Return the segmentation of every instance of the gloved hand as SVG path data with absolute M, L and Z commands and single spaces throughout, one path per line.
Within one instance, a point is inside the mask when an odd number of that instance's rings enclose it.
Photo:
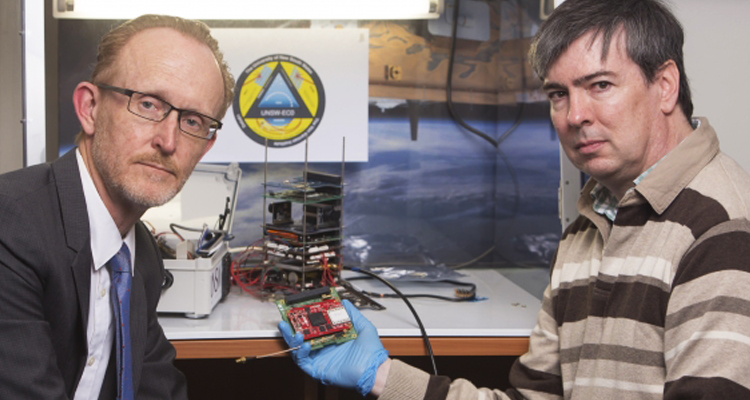
M 303 343 L 303 334 L 298 332 L 293 336 L 291 327 L 286 321 L 281 321 L 278 326 L 285 340 L 290 347 L 302 346 L 299 350 L 293 351 L 292 355 L 295 361 L 301 369 L 313 378 L 320 381 L 324 384 L 331 384 L 341 387 L 355 389 L 363 396 L 367 395 L 374 385 L 377 369 L 388 357 L 388 353 L 383 347 L 378 335 L 377 329 L 347 299 L 342 302 L 349 315 L 358 334 L 357 339 L 335 345 L 329 345 L 312 352 L 309 343 Z

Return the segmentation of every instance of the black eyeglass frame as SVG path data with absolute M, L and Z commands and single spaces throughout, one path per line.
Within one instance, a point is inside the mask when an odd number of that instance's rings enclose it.
M 112 91 L 118 93 L 128 96 L 128 103 L 127 110 L 132 114 L 144 119 L 156 122 L 160 122 L 166 119 L 173 110 L 178 112 L 178 121 L 180 121 L 183 112 L 185 112 L 206 118 L 215 124 L 215 128 L 210 126 L 206 136 L 199 136 L 186 131 L 181 127 L 181 123 L 178 124 L 180 131 L 193 137 L 206 140 L 211 140 L 216 133 L 216 131 L 222 128 L 223 124 L 222 122 L 204 114 L 194 111 L 181 109 L 176 107 L 155 95 L 124 88 L 103 84 L 94 84 L 99 88 Z M 159 120 L 146 117 L 136 113 L 130 109 L 130 103 L 134 94 L 138 94 L 155 98 L 167 105 L 169 108 Z

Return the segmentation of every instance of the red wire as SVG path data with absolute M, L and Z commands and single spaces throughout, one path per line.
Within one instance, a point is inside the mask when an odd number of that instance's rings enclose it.
M 245 292 L 255 295 L 259 295 L 263 290 L 289 290 L 297 292 L 297 288 L 266 282 L 267 275 L 261 272 L 268 266 L 260 265 L 250 266 L 250 268 L 243 268 L 245 262 L 253 255 L 263 255 L 263 253 L 254 249 L 258 245 L 262 244 L 263 238 L 248 246 L 246 250 L 233 257 L 230 267 L 230 274 L 233 282 Z M 324 286 L 335 286 L 336 284 L 334 273 L 331 269 L 337 267 L 337 272 L 341 269 L 336 265 L 329 264 L 329 259 L 325 254 L 321 254 L 321 277 L 320 284 Z
M 263 241 L 259 240 L 247 246 L 246 250 L 234 257 L 230 265 L 230 273 L 233 283 L 235 284 L 247 293 L 256 294 L 258 290 L 252 287 L 259 281 L 260 276 L 253 278 L 252 275 L 257 270 L 240 270 L 245 261 L 253 254 L 258 253 L 252 248 Z

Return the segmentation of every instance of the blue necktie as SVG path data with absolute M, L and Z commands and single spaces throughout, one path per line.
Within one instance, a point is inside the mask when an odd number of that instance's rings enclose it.
M 115 323 L 116 347 L 115 347 L 118 383 L 118 400 L 133 400 L 132 363 L 130 332 L 130 292 L 132 284 L 132 279 L 130 259 L 130 252 L 124 242 L 120 250 L 108 263 L 111 274 L 111 288 L 110 288 L 112 307 Z

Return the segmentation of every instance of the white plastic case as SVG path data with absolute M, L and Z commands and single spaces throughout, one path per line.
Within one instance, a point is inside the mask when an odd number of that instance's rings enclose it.
M 142 220 L 152 225 L 156 232 L 161 234 L 169 246 L 176 249 L 176 259 L 164 259 L 166 277 L 157 311 L 161 313 L 182 313 L 191 318 L 200 318 L 208 316 L 216 305 L 225 297 L 229 290 L 229 266 L 230 260 L 227 241 L 219 240 L 205 252 L 194 259 L 188 259 L 187 254 L 196 248 L 202 233 L 181 228 L 174 228 L 186 241 L 180 241 L 170 228 L 170 223 L 202 231 L 204 224 L 211 229 L 215 229 L 221 215 L 225 216 L 223 230 L 231 233 L 233 219 L 242 171 L 236 163 L 225 165 L 198 164 L 181 191 L 174 199 L 162 206 L 150 209 L 143 215 Z

